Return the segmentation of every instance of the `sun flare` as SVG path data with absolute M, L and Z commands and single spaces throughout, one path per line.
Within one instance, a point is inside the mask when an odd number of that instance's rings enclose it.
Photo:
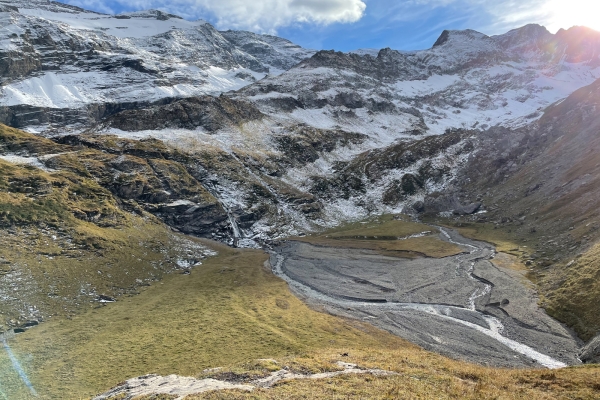
M 600 1 L 596 0 L 549 0 L 544 7 L 544 13 L 549 16 L 549 22 L 547 28 L 554 32 L 561 28 L 567 29 L 573 26 L 585 26 L 600 31 L 600 18 L 597 17 L 600 15 Z

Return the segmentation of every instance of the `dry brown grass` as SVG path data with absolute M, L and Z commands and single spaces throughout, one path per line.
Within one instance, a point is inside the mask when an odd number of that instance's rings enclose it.
M 128 378 L 151 373 L 205 377 L 212 375 L 201 372 L 206 368 L 225 367 L 222 371 L 263 377 L 274 369 L 273 363 L 261 363 L 256 359 L 273 358 L 294 371 L 308 373 L 337 370 L 336 361 L 354 362 L 363 367 L 395 371 L 399 375 L 390 377 L 344 376 L 328 379 L 283 382 L 271 389 L 245 393 L 233 391 L 212 393 L 187 398 L 264 398 L 268 399 L 337 398 L 452 398 L 543 399 L 566 398 L 593 399 L 600 394 L 600 367 L 571 368 L 555 371 L 500 370 L 459 362 L 424 350 L 399 338 L 360 322 L 340 319 L 310 309 L 290 293 L 285 283 L 262 266 L 268 255 L 256 250 L 234 250 L 211 242 L 220 253 L 187 276 L 171 275 L 138 295 L 66 320 L 55 320 L 20 335 L 11 344 L 18 357 L 23 360 L 31 379 L 43 398 L 56 399 L 83 398 L 104 390 Z M 27 399 L 27 393 L 20 389 L 14 398 Z M 9 365 L 5 354 L 0 354 L 0 365 Z
M 417 347 L 361 322 L 341 319 L 311 310 L 290 293 L 286 284 L 262 266 L 268 255 L 258 250 L 234 250 L 212 243 L 221 255 L 208 260 L 189 275 L 168 275 L 159 283 L 155 283 L 136 296 L 124 298 L 115 303 L 74 316 L 69 320 L 55 319 L 17 336 L 11 345 L 18 356 L 24 361 L 32 381 L 42 398 L 58 399 L 86 397 L 102 391 L 126 379 L 148 373 L 196 375 L 206 368 L 242 365 L 258 358 L 302 357 L 334 347 L 342 349 L 360 348 L 385 349 L 407 346 L 413 349 Z M 14 377 L 13 398 L 28 398 L 23 386 L 19 386 L 18 377 Z M 5 353 L 0 352 L 0 366 L 11 367 Z M 7 377 L 13 373 L 0 367 Z
M 282 382 L 269 389 L 259 389 L 249 393 L 240 391 L 221 391 L 186 397 L 186 400 L 209 399 L 422 399 L 594 399 L 600 398 L 600 368 L 596 366 L 567 368 L 553 371 L 545 370 L 511 370 L 487 368 L 455 361 L 409 346 L 384 349 L 330 349 L 301 360 L 309 366 L 313 363 L 332 363 L 338 360 L 355 363 L 364 368 L 382 368 L 399 373 L 395 376 L 379 377 L 371 375 L 347 375 L 318 380 L 291 380 Z M 340 357 L 341 351 L 349 351 L 349 357 Z M 280 365 L 289 365 L 290 360 L 282 359 Z
M 580 256 L 568 262 L 561 268 L 552 270 L 544 278 L 543 285 L 551 289 L 547 291 L 546 307 L 549 314 L 575 328 L 584 340 L 588 340 L 597 334 L 600 330 L 600 289 L 600 242 Z M 555 282 L 561 283 L 558 287 Z

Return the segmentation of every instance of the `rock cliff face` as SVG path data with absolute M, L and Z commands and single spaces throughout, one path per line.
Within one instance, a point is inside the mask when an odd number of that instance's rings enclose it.
M 246 32 L 220 32 L 204 21 L 191 22 L 159 11 L 149 11 L 112 16 L 95 13 L 66 5 L 45 0 L 24 1 L 2 0 L 0 4 L 0 24 L 8 28 L 0 32 L 0 122 L 20 127 L 39 125 L 61 127 L 74 124 L 87 125 L 98 121 L 107 114 L 94 112 L 107 104 L 113 104 L 115 108 L 128 109 L 126 104 L 137 103 L 147 104 L 168 99 L 220 93 L 245 86 L 270 73 L 279 73 L 314 53 L 283 39 Z
M 109 118 L 104 124 L 111 127 L 125 131 L 134 132 L 148 130 L 159 130 L 169 128 L 175 128 L 192 130 L 199 128 L 212 132 L 234 126 L 246 122 L 260 120 L 264 115 L 250 103 L 222 96 L 218 97 L 204 96 L 180 100 L 165 106 L 156 106 L 151 108 L 121 112 Z
M 460 215 L 474 213 L 481 208 L 481 196 L 463 199 L 454 193 L 463 186 L 459 172 L 469 167 L 471 159 L 489 137 L 501 138 L 504 130 L 526 129 L 538 123 L 546 107 L 600 76 L 598 53 L 600 33 L 576 27 L 553 35 L 539 25 L 529 25 L 503 35 L 490 37 L 474 31 L 444 31 L 431 49 L 406 53 L 385 48 L 377 53 L 321 51 L 314 54 L 279 38 L 235 31 L 217 32 L 228 43 L 212 38 L 213 49 L 228 49 L 232 46 L 280 72 L 218 97 L 206 96 L 111 105 L 93 117 L 87 117 L 87 132 L 109 134 L 131 139 L 157 138 L 191 157 L 212 157 L 219 153 L 219 162 L 203 164 L 215 193 L 233 216 L 247 214 L 239 237 L 251 237 L 296 232 L 362 217 L 374 212 L 423 211 L 427 213 L 450 212 Z M 217 60 L 205 52 L 200 59 L 226 69 L 232 65 L 219 64 L 228 57 Z M 127 19 L 165 17 L 152 12 L 118 17 Z M 273 224 L 273 213 L 285 216 Z M 64 126 L 68 118 L 54 118 Z M 163 39 L 172 44 L 178 41 Z

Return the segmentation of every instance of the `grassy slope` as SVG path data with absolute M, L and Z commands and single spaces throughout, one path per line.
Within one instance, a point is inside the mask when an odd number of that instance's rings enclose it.
M 578 257 L 566 263 L 562 268 L 553 270 L 546 278 L 548 290 L 546 296 L 546 308 L 549 314 L 573 327 L 583 337 L 588 339 L 599 333 L 600 327 L 600 274 L 600 242 Z
M 32 167 L 15 165 L 0 160 L 0 292 L 2 299 L 0 306 L 0 332 L 9 327 L 17 327 L 29 319 L 46 319 L 52 316 L 67 316 L 94 305 L 95 296 L 102 294 L 113 297 L 123 294 L 136 293 L 139 289 L 177 267 L 176 261 L 184 257 L 188 248 L 198 248 L 189 239 L 176 236 L 151 215 L 125 212 L 112 195 L 93 180 L 66 171 L 48 172 Z
M 536 399 L 569 398 L 594 399 L 600 394 L 600 369 L 596 367 L 569 368 L 558 371 L 511 371 L 486 368 L 452 360 L 423 350 L 398 338 L 359 322 L 338 319 L 309 309 L 289 292 L 285 283 L 264 269 L 265 253 L 252 250 L 233 250 L 218 246 L 219 256 L 210 259 L 188 276 L 172 275 L 138 295 L 76 317 L 69 321 L 52 321 L 17 337 L 12 343 L 13 349 L 27 367 L 33 382 L 43 398 L 81 398 L 103 390 L 129 377 L 150 373 L 212 376 L 203 369 L 220 366 L 236 374 L 265 375 L 273 368 L 256 360 L 272 357 L 293 370 L 312 373 L 337 369 L 335 361 L 355 362 L 362 366 L 388 369 L 401 373 L 395 377 L 342 377 L 317 381 L 297 381 L 280 384 L 271 390 L 252 393 L 225 392 L 205 395 L 197 398 L 503 398 L 526 398 Z M 7 365 L 6 355 L 0 354 L 0 365 Z M 28 398 L 24 389 L 17 398 Z M 211 373 L 218 379 L 222 371 Z M 11 375 L 3 371 L 2 377 Z
M 38 328 L 17 336 L 12 346 L 19 355 L 31 355 L 28 367 L 34 384 L 45 397 L 59 398 L 68 392 L 71 398 L 95 394 L 124 379 L 148 373 L 194 375 L 206 368 L 247 362 L 257 358 L 295 356 L 331 348 L 347 349 L 355 346 L 373 348 L 415 347 L 387 334 L 358 322 L 342 320 L 310 310 L 291 294 L 283 281 L 275 277 L 262 266 L 268 257 L 262 251 L 232 250 L 218 245 L 220 256 L 210 259 L 187 276 L 171 275 L 138 295 L 74 317 L 70 321 L 58 320 L 45 323 Z
M 458 254 L 462 251 L 458 246 L 441 240 L 435 235 L 438 231 L 430 226 L 409 221 L 408 218 L 397 219 L 389 214 L 366 221 L 348 224 L 340 227 L 334 228 L 317 235 L 314 235 L 293 239 L 319 245 L 344 248 L 357 248 L 374 250 L 382 254 L 413 258 L 422 256 L 433 257 L 444 257 Z M 432 232 L 425 236 L 398 240 L 398 238 L 406 238 L 411 235 L 418 234 L 425 232 Z
M 135 207 L 124 204 L 96 182 L 88 173 L 78 173 L 72 168 L 50 171 L 44 171 L 34 167 L 14 164 L 0 160 L 0 334 L 11 328 L 19 328 L 29 321 L 65 321 L 85 311 L 102 306 L 97 301 L 99 295 L 114 297 L 136 294 L 165 275 L 178 269 L 178 262 L 185 261 L 191 264 L 202 259 L 206 248 L 193 239 L 173 233 L 157 219 Z M 30 155 L 63 154 L 54 158 L 69 159 L 78 163 L 83 159 L 89 164 L 105 156 L 99 151 L 76 149 L 0 125 L 0 148 L 3 152 Z M 0 364 L 0 399 L 10 382 L 16 378 L 8 360 L 4 359 Z

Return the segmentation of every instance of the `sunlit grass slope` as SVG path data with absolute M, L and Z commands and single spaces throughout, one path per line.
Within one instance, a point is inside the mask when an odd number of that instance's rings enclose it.
M 293 239 L 320 245 L 343 248 L 357 248 L 374 250 L 382 254 L 404 257 L 418 257 L 422 256 L 433 257 L 445 257 L 458 254 L 462 251 L 459 247 L 453 244 L 439 239 L 439 231 L 431 226 L 410 221 L 409 217 L 403 216 L 384 215 L 365 221 L 348 224 L 334 228 L 322 233 Z M 421 237 L 409 237 L 413 235 L 418 235 Z
M 575 328 L 584 338 L 588 339 L 599 333 L 600 329 L 600 282 L 600 242 L 581 255 L 567 262 L 562 269 L 557 269 L 548 274 L 547 280 L 547 309 L 550 314 Z
M 389 349 L 407 346 L 417 348 L 393 336 L 356 321 L 347 321 L 311 310 L 289 292 L 285 283 L 262 266 L 268 257 L 264 252 L 251 250 L 233 250 L 218 245 L 219 256 L 194 269 L 191 275 L 171 275 L 138 295 L 74 317 L 70 320 L 51 321 L 16 337 L 10 344 L 24 361 L 33 383 L 43 398 L 78 398 L 99 392 L 127 378 L 149 373 L 194 375 L 206 368 L 238 364 L 258 358 L 299 356 L 334 348 L 346 349 L 355 348 Z M 2 353 L 0 365 L 6 365 L 7 361 Z
M 13 349 L 25 366 L 41 398 L 83 398 L 104 390 L 128 378 L 151 373 L 220 378 L 225 371 L 245 378 L 268 375 L 274 365 L 262 363 L 259 359 L 271 358 L 297 372 L 310 373 L 337 370 L 336 361 L 354 362 L 363 367 L 386 369 L 400 373 L 392 377 L 351 376 L 312 381 L 293 381 L 279 384 L 273 388 L 252 393 L 232 392 L 213 393 L 191 398 L 449 398 L 547 399 L 562 398 L 595 399 L 600 395 L 600 367 L 569 368 L 557 371 L 515 371 L 486 368 L 452 360 L 423 350 L 394 336 L 359 322 L 339 319 L 310 309 L 292 295 L 284 283 L 264 268 L 265 254 L 254 250 L 233 250 L 218 245 L 219 256 L 210 259 L 188 275 L 172 275 L 138 295 L 67 320 L 49 322 L 12 340 Z M 27 399 L 27 391 L 12 372 L 12 393 Z M 7 357 L 1 354 L 2 377 L 10 376 Z M 218 372 L 202 373 L 206 368 L 225 367 Z

